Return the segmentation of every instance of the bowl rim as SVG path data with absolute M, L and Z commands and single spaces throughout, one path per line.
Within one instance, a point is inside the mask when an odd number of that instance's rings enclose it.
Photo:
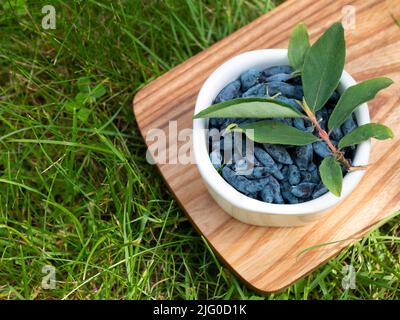
M 193 149 L 194 159 L 202 178 L 208 187 L 218 196 L 228 202 L 233 206 L 243 210 L 259 213 L 281 215 L 306 215 L 324 211 L 340 202 L 350 194 L 359 183 L 365 171 L 356 171 L 348 173 L 344 176 L 341 196 L 337 197 L 330 192 L 318 198 L 298 204 L 272 204 L 251 198 L 239 192 L 227 182 L 223 178 L 212 165 L 207 149 L 207 138 L 204 130 L 207 126 L 207 119 L 193 119 Z M 195 114 L 211 105 L 216 96 L 225 85 L 238 78 L 241 73 L 251 68 L 262 69 L 270 66 L 288 64 L 287 49 L 260 49 L 241 53 L 226 61 L 213 71 L 203 84 L 197 97 L 194 113 Z M 357 146 L 353 163 L 357 165 L 368 165 L 371 147 L 371 141 L 367 140 Z M 355 115 L 359 126 L 370 122 L 368 106 L 365 102 L 356 109 Z M 339 83 L 339 92 L 358 83 L 344 70 Z

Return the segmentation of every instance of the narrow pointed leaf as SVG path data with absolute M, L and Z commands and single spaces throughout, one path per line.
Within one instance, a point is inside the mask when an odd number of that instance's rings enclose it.
M 305 117 L 299 111 L 284 103 L 273 99 L 257 98 L 238 98 L 231 100 L 225 101 L 211 106 L 195 115 L 193 119 L 204 118 L 269 118 L 292 117 Z
M 288 59 L 291 66 L 296 70 L 301 71 L 303 67 L 304 61 L 306 54 L 310 47 L 309 37 L 305 23 L 299 23 L 292 32 L 290 37 L 288 49 Z
M 388 78 L 383 77 L 381 78 L 376 78 L 365 81 L 353 86 L 349 87 L 342 95 L 340 99 L 334 109 L 329 119 L 328 126 L 330 131 L 335 128 L 339 128 L 348 118 L 357 107 L 363 103 L 373 99 L 379 91 L 391 85 L 394 82 Z
M 323 183 L 328 189 L 332 193 L 337 196 L 340 196 L 342 188 L 342 182 L 343 178 L 341 168 L 339 162 L 335 158 L 331 157 L 326 157 L 322 162 L 319 168 L 321 179 Z
M 311 110 L 315 112 L 322 108 L 338 86 L 344 68 L 345 56 L 345 46 L 344 31 L 341 23 L 335 23 L 311 46 L 305 58 L 302 75 L 302 79 L 305 99 Z
M 379 140 L 383 140 L 391 138 L 394 136 L 392 130 L 384 125 L 376 123 L 369 123 L 356 128 L 356 129 L 342 138 L 339 142 L 338 147 L 341 149 L 349 146 L 356 145 L 362 142 L 371 138 L 375 138 Z
M 260 143 L 280 144 L 287 145 L 306 145 L 314 142 L 319 140 L 317 137 L 310 133 L 299 130 L 293 127 L 277 121 L 270 120 L 266 120 L 250 124 L 245 125 L 240 127 L 239 130 L 243 131 L 249 138 L 254 141 Z

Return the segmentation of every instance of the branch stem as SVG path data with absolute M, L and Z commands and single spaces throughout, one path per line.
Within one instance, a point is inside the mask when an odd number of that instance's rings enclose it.
M 331 141 L 328 134 L 320 125 L 315 115 L 309 108 L 305 101 L 303 101 L 303 108 L 308 118 L 312 123 L 314 125 L 318 132 L 319 137 L 324 141 L 325 141 L 332 153 L 335 157 L 346 169 L 346 170 L 350 171 L 352 167 L 351 163 L 346 159 L 344 153 L 336 148 Z

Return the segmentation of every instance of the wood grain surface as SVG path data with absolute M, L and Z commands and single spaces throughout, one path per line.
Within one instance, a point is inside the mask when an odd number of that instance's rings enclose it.
M 262 292 L 273 292 L 281 290 L 305 275 L 336 254 L 343 248 L 358 239 L 380 220 L 400 209 L 400 29 L 393 19 L 393 13 L 399 12 L 400 0 L 358 0 L 354 1 L 304 0 L 287 2 L 178 66 L 149 84 L 136 94 L 133 105 L 137 123 L 144 137 L 152 128 L 159 128 L 168 133 L 168 122 L 175 119 L 179 130 L 192 127 L 192 118 L 196 97 L 202 84 L 212 71 L 227 59 L 244 51 L 263 48 L 287 48 L 290 31 L 299 21 L 307 23 L 312 42 L 331 24 L 343 18 L 343 6 L 350 5 L 355 8 L 356 17 L 354 28 L 346 29 L 347 58 L 345 67 L 357 81 L 377 76 L 389 76 L 396 82 L 369 104 L 372 120 L 381 122 L 391 127 L 396 137 L 389 141 L 372 142 L 372 165 L 355 191 L 343 202 L 319 220 L 303 227 L 291 228 L 269 228 L 246 225 L 232 218 L 218 207 L 205 188 L 195 165 L 191 164 L 157 164 L 168 186 L 195 227 L 206 239 L 222 260 L 244 281 L 252 288 Z M 174 154 L 175 143 L 171 142 L 166 153 Z

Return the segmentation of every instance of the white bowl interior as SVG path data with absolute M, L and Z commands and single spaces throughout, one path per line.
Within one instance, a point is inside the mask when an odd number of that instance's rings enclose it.
M 365 171 L 357 171 L 346 174 L 343 180 L 343 187 L 341 196 L 337 197 L 330 192 L 314 200 L 298 204 L 271 204 L 248 197 L 234 189 L 214 168 L 209 158 L 207 147 L 208 140 L 204 130 L 208 125 L 208 119 L 194 119 L 193 124 L 193 139 L 195 160 L 201 175 L 209 188 L 236 207 L 251 211 L 272 214 L 305 214 L 323 211 L 335 205 L 351 193 L 364 175 Z M 253 68 L 261 70 L 271 66 L 288 64 L 287 49 L 262 49 L 243 53 L 227 61 L 214 71 L 202 86 L 196 101 L 195 114 L 211 105 L 218 93 L 230 82 L 236 79 L 246 70 Z M 370 149 L 370 141 L 366 141 L 357 146 L 353 161 L 354 165 L 368 165 Z M 355 112 L 358 125 L 369 123 L 370 119 L 367 104 L 363 104 Z M 344 70 L 338 89 L 341 93 L 349 86 L 356 84 L 355 80 Z

